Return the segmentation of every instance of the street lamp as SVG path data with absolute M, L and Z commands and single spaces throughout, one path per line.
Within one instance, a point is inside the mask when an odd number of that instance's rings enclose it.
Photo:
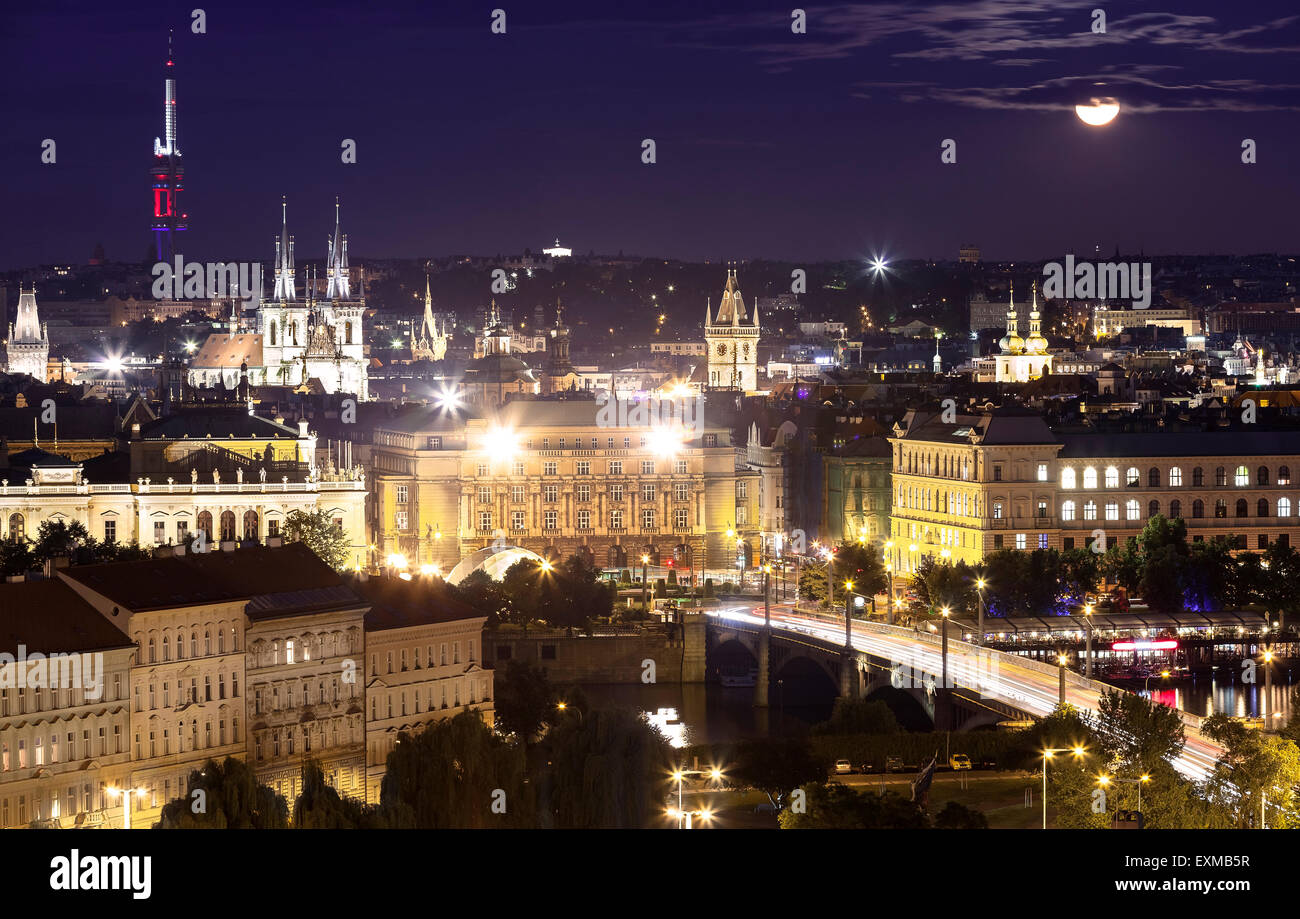
M 1042 778 L 1043 784 L 1042 795 L 1043 799 L 1042 810 L 1042 828 L 1047 830 L 1047 761 L 1057 753 L 1071 752 L 1077 759 L 1082 757 L 1086 751 L 1081 745 L 1071 748 L 1052 748 L 1044 749 L 1043 754 Z
M 1264 730 L 1268 731 L 1271 727 L 1272 714 L 1271 709 L 1272 686 L 1271 665 L 1274 655 L 1271 647 L 1265 649 L 1262 654 L 1264 667 L 1265 683 L 1264 701 L 1262 705 L 1264 720 Z
M 1098 784 L 1103 787 L 1107 786 L 1112 782 L 1117 782 L 1129 784 L 1136 784 L 1138 794 L 1137 809 L 1140 814 L 1142 808 L 1141 803 L 1142 785 L 1149 782 L 1151 778 L 1149 774 L 1144 774 L 1138 778 L 1132 779 L 1115 778 L 1103 774 L 1098 777 Z
M 944 606 L 941 611 L 943 617 L 942 622 L 941 654 L 942 656 L 942 681 L 941 686 L 945 689 L 949 688 L 948 677 L 948 634 L 947 627 L 950 614 L 950 607 Z
M 642 609 L 643 613 L 648 612 L 647 599 L 647 587 L 649 554 L 642 554 L 641 559 L 643 567 L 642 588 Z
M 1092 667 L 1093 663 L 1092 646 L 1092 622 L 1091 618 L 1093 607 L 1091 603 L 1086 603 L 1084 609 L 1084 613 L 1086 628 L 1085 671 L 1085 676 L 1088 680 L 1092 678 Z
M 1059 705 L 1064 706 L 1066 703 L 1066 669 L 1068 662 L 1068 657 L 1065 653 L 1058 655 L 1059 689 Z
M 685 811 L 683 803 L 683 783 L 685 775 L 708 775 L 711 781 L 716 783 L 721 781 L 723 774 L 721 770 L 715 766 L 707 770 L 695 770 L 677 769 L 672 774 L 672 778 L 677 782 L 678 796 L 678 805 L 676 809 L 668 809 L 667 816 L 678 819 L 678 829 L 692 829 L 692 817 L 699 816 L 702 822 L 708 822 L 712 816 L 712 811 L 708 808 L 703 808 L 699 810 Z
M 141 798 L 147 791 L 143 788 L 133 788 L 121 789 L 114 787 L 105 788 L 105 793 L 114 798 L 121 794 L 123 801 L 123 829 L 131 830 L 130 803 L 131 795 Z
M 976 581 L 978 602 L 978 643 L 982 646 L 985 634 L 984 625 L 985 606 L 983 592 L 986 582 L 983 577 L 979 577 Z

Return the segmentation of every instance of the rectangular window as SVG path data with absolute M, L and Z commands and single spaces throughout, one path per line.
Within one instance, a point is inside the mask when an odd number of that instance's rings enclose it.
M 993 468 L 993 481 L 1002 481 L 1002 467 L 999 465 L 995 465 Z
M 611 484 L 609 487 L 609 496 L 611 501 L 616 502 L 624 500 L 624 486 L 621 484 Z
M 545 485 L 543 488 L 543 500 L 548 503 L 555 503 L 558 499 L 558 485 Z
M 591 501 L 591 488 L 590 484 L 585 483 L 577 486 L 576 493 L 577 500 L 581 502 Z
M 1038 536 L 1038 549 L 1048 549 L 1048 534 L 1044 533 L 1040 533 Z
M 684 475 L 688 474 L 688 462 L 685 460 L 676 460 L 674 466 L 674 474 L 679 475 Z
M 704 447 L 708 448 L 717 446 L 717 434 L 704 434 L 702 440 Z
M 558 528 L 558 513 L 552 509 L 544 512 L 543 516 L 544 528 L 548 530 L 554 530 Z
M 591 525 L 591 512 L 587 510 L 581 510 L 577 512 L 577 525 L 579 529 L 589 529 Z
M 644 508 L 642 511 L 642 526 L 645 528 L 653 528 L 655 525 L 655 510 L 652 508 Z
M 104 541 L 111 543 L 116 541 L 116 520 L 106 520 L 104 523 Z
M 1041 482 L 1047 481 L 1048 473 L 1048 468 L 1046 463 L 1039 463 L 1037 467 L 1037 480 Z
M 525 529 L 525 511 L 511 511 L 511 527 L 513 530 L 520 531 Z
M 685 484 L 674 484 L 674 501 L 679 502 L 687 502 L 689 499 L 689 486 Z
M 485 531 L 490 531 L 492 527 L 492 517 L 491 512 L 484 511 L 479 513 L 479 529 Z
M 646 475 L 651 475 L 655 473 L 655 465 L 654 461 L 643 460 L 641 463 L 641 474 Z
M 526 493 L 525 486 L 521 485 L 512 485 L 510 489 L 510 497 L 511 503 L 523 503 L 526 499 Z
M 677 509 L 675 512 L 675 520 L 674 525 L 676 529 L 681 530 L 687 529 L 689 526 L 688 512 L 684 509 Z
M 608 473 L 611 475 L 623 475 L 623 466 L 622 461 L 609 461 L 608 466 Z
M 610 512 L 610 527 L 614 529 L 619 529 L 623 528 L 623 512 L 620 510 L 615 510 Z
M 492 502 L 492 490 L 490 486 L 481 486 L 477 488 L 478 502 L 484 504 Z
M 1016 549 L 1021 550 L 1026 549 L 1026 534 L 1016 534 L 1015 539 L 1015 543 Z
M 549 461 L 543 463 L 543 475 L 552 476 L 558 474 L 558 464 L 553 461 Z
M 648 502 L 653 502 L 655 499 L 656 489 L 654 484 L 644 484 L 641 490 L 642 494 L 641 496 L 643 501 Z
M 590 461 L 578 461 L 576 464 L 576 475 L 590 475 L 591 473 L 590 467 L 591 467 Z
M 485 463 L 478 463 L 476 466 L 476 478 L 483 478 L 489 476 L 489 465 Z
M 165 521 L 154 521 L 154 541 L 159 544 L 165 543 L 166 539 L 165 533 L 166 527 Z
M 396 502 L 400 504 L 405 504 L 408 502 L 409 494 L 409 489 L 407 485 L 403 484 L 399 484 L 396 488 Z
M 398 530 L 404 530 L 409 529 L 409 513 L 404 510 L 395 511 L 395 525 Z

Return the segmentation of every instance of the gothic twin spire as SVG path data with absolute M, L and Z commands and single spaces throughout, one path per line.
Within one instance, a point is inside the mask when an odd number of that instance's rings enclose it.
M 348 245 L 347 236 L 341 233 L 340 205 L 336 196 L 336 221 L 333 235 L 327 240 L 327 260 L 326 264 L 327 284 L 326 299 L 350 299 L 350 280 L 347 249 Z M 286 300 L 296 300 L 296 291 L 294 259 L 294 239 L 287 231 L 287 202 L 282 196 L 282 231 L 276 242 L 276 254 L 273 299 Z

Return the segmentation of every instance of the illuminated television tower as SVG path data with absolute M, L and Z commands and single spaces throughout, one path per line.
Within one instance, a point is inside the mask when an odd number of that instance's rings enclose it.
M 176 86 L 171 33 L 169 31 L 169 50 L 165 69 L 164 138 L 155 137 L 153 163 L 151 171 L 153 203 L 153 217 L 151 227 L 153 232 L 155 257 L 157 261 L 171 261 L 175 252 L 173 233 L 186 230 L 186 215 L 180 209 L 179 197 L 182 190 L 184 169 L 177 134 Z

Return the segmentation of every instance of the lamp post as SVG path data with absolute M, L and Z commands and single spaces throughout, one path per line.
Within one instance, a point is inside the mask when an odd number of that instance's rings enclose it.
M 1068 656 L 1062 653 L 1058 658 L 1059 692 L 1058 704 L 1063 707 L 1066 703 L 1066 666 L 1068 662 Z
M 112 797 L 122 795 L 123 807 L 123 829 L 131 830 L 130 802 L 131 796 L 135 795 L 138 799 L 144 795 L 146 790 L 143 788 L 132 788 L 120 789 L 115 787 L 105 788 L 105 793 Z
M 896 605 L 895 600 L 893 573 L 893 565 L 889 555 L 893 547 L 893 541 L 887 541 L 884 545 L 884 554 L 885 568 L 888 577 L 889 593 L 889 602 L 887 606 L 887 624 L 894 625 L 894 610 Z
M 648 612 L 647 599 L 648 573 L 648 568 L 649 558 L 648 554 L 642 553 L 641 560 L 643 565 L 642 590 L 642 612 Z
M 683 797 L 683 783 L 685 775 L 708 775 L 712 781 L 717 782 L 722 779 L 722 772 L 716 766 L 708 770 L 692 770 L 678 769 L 671 775 L 677 781 L 678 797 L 678 806 L 675 811 L 670 809 L 667 816 L 674 817 L 678 820 L 678 829 L 692 829 L 692 818 L 697 815 L 701 817 L 702 822 L 706 822 L 711 819 L 712 813 L 709 809 L 705 808 L 688 812 L 684 810 Z
M 1088 680 L 1092 678 L 1093 659 L 1092 648 L 1092 623 L 1091 618 L 1093 608 L 1091 603 L 1086 603 L 1084 609 L 1084 613 L 1086 629 L 1085 664 L 1085 676 Z
M 1262 654 L 1265 683 L 1264 697 L 1261 706 L 1264 719 L 1263 724 L 1265 732 L 1271 729 L 1272 714 L 1271 709 L 1272 686 L 1271 665 L 1274 656 L 1271 647 L 1264 649 Z M 1261 808 L 1261 822 L 1263 812 Z
M 948 677 L 948 633 L 947 626 L 950 613 L 949 607 L 945 606 L 941 609 L 942 617 L 941 649 L 942 667 L 942 679 L 941 686 L 945 689 L 949 688 Z
M 982 646 L 985 636 L 984 620 L 985 610 L 984 595 L 983 591 L 987 581 L 982 577 L 979 577 L 976 582 L 978 603 L 978 628 L 977 643 Z
M 1043 751 L 1042 782 L 1042 828 L 1047 830 L 1047 761 L 1057 753 L 1072 752 L 1076 759 L 1082 757 L 1086 751 L 1083 747 L 1077 746 L 1073 748 L 1048 748 Z
M 1098 777 L 1098 784 L 1104 788 L 1112 782 L 1118 782 L 1128 784 L 1136 784 L 1138 795 L 1138 812 L 1140 813 L 1142 809 L 1141 803 L 1142 785 L 1149 782 L 1151 778 L 1149 774 L 1144 774 L 1138 778 L 1132 779 L 1115 778 L 1103 774 Z

